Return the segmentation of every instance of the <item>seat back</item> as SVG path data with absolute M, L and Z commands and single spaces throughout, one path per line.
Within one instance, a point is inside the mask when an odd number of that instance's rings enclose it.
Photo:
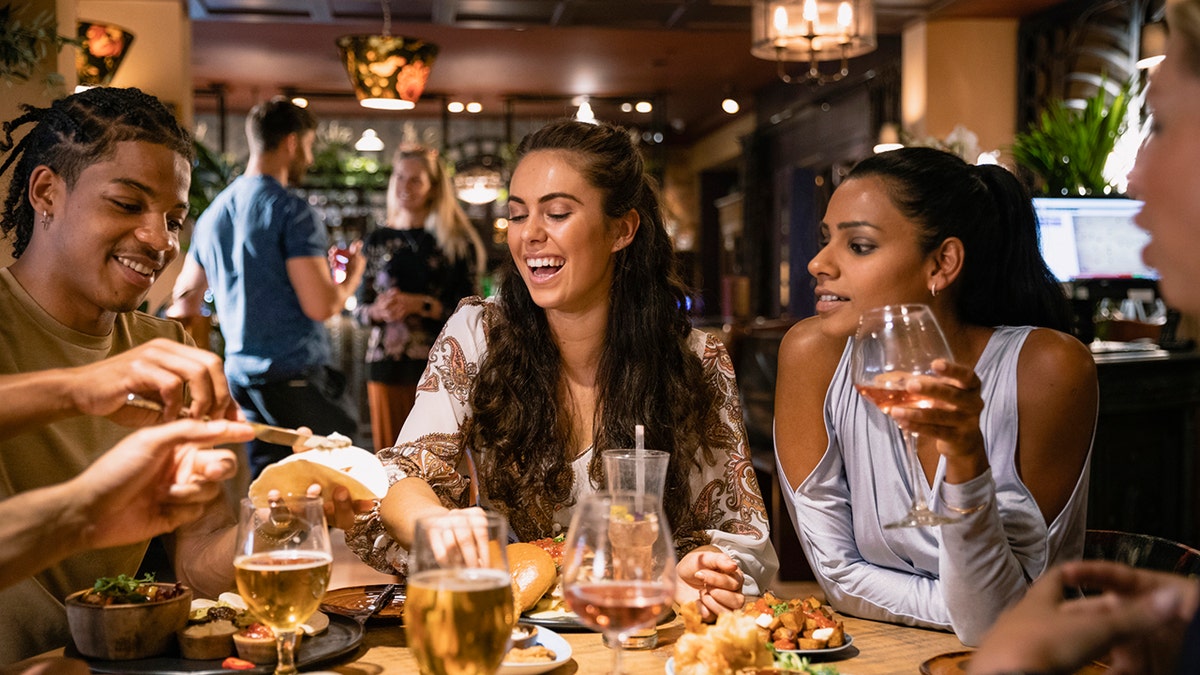
M 1105 560 L 1124 563 L 1134 567 L 1181 574 L 1188 576 L 1200 576 L 1200 551 L 1187 545 L 1151 535 L 1109 530 L 1086 530 L 1083 558 Z

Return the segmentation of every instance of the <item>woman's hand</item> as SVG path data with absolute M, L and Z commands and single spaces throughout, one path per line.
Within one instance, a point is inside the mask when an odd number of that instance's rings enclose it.
M 413 315 L 429 318 L 439 319 L 443 316 L 444 307 L 438 299 L 430 295 L 406 293 L 393 289 L 388 289 L 379 294 L 368 311 L 368 315 L 373 321 L 388 323 L 402 320 L 409 315 Z
M 902 429 L 919 435 L 937 440 L 936 450 L 948 459 L 947 478 L 952 483 L 963 482 L 981 474 L 988 466 L 980 419 L 984 405 L 981 393 L 981 383 L 975 372 L 967 366 L 938 358 L 932 364 L 936 377 L 912 378 L 908 380 L 906 391 L 920 394 L 932 402 L 931 407 L 894 407 L 889 413 Z
M 676 564 L 676 601 L 681 603 L 698 600 L 701 618 L 706 621 L 712 621 L 718 614 L 742 608 L 746 598 L 741 591 L 745 577 L 734 560 L 715 546 L 702 546 L 691 551 Z
M 352 500 L 348 489 L 339 485 L 334 491 L 331 499 L 324 502 L 324 509 L 328 525 L 337 529 L 347 530 L 354 526 L 356 515 L 369 512 L 375 507 L 376 500 Z M 293 453 L 302 453 L 315 449 L 307 445 L 306 439 L 299 439 L 292 445 Z M 318 484 L 314 483 L 307 488 L 306 495 L 310 497 L 322 497 L 322 487 Z M 313 434 L 311 428 L 304 426 L 299 426 L 296 431 L 310 438 Z

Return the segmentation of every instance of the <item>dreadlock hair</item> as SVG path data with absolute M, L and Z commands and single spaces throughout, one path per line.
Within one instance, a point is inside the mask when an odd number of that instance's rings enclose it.
M 847 176 L 847 180 L 875 175 L 885 182 L 889 198 L 902 214 L 919 225 L 918 240 L 923 253 L 929 253 L 950 236 L 962 240 L 966 260 L 958 282 L 956 308 L 963 321 L 979 326 L 1030 325 L 1071 332 L 1071 312 L 1068 298 L 1046 265 L 1039 248 L 1036 217 L 1028 191 L 1012 173 L 998 165 L 972 166 L 951 153 L 924 147 L 911 147 L 878 154 L 861 161 Z
M 684 306 L 686 289 L 675 269 L 672 246 L 664 226 L 657 191 L 628 132 L 619 127 L 562 120 L 551 123 L 527 136 L 517 148 L 517 162 L 530 153 L 547 150 L 564 153 L 590 184 L 602 191 L 604 216 L 614 220 L 636 209 L 641 221 L 632 243 L 615 253 L 609 315 L 597 372 L 597 408 L 593 439 L 572 439 L 568 408 L 564 403 L 561 358 L 542 309 L 534 303 L 510 255 L 501 266 L 498 311 L 487 329 L 488 350 L 469 401 L 474 414 L 464 434 L 469 445 L 478 452 L 481 487 L 491 503 L 504 512 L 522 541 L 548 536 L 554 510 L 570 505 L 573 474 L 568 448 L 579 447 L 578 440 L 590 440 L 594 451 L 588 477 L 596 487 L 604 484 L 602 449 L 634 447 L 635 425 L 644 424 L 646 446 L 671 453 L 662 505 L 676 534 L 691 533 L 689 476 L 701 455 L 713 462 L 712 447 L 722 439 L 710 439 L 705 422 L 714 413 L 718 398 L 713 384 L 706 381 L 701 361 L 687 344 L 691 328 Z M 701 542 L 682 543 L 680 554 Z
M 0 152 L 9 153 L 0 167 L 0 177 L 12 166 L 14 167 L 0 220 L 0 228 L 6 236 L 14 232 L 13 256 L 18 259 L 29 244 L 34 228 L 35 213 L 28 198 L 29 181 L 35 168 L 45 165 L 62 177 L 70 190 L 85 169 L 114 157 L 118 142 L 141 141 L 163 145 L 191 162 L 195 158 L 191 136 L 158 99 L 135 88 L 96 87 L 58 100 L 45 109 L 23 104 L 24 114 L 4 124 Z M 34 125 L 18 143 L 13 142 L 13 132 L 29 122 Z

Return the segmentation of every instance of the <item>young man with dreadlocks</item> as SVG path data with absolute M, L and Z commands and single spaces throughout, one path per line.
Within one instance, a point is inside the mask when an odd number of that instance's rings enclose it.
M 184 410 L 193 417 L 238 419 L 218 357 L 193 347 L 179 324 L 136 312 L 154 281 L 179 252 L 179 232 L 186 214 L 192 152 L 190 136 L 158 100 L 136 89 L 95 88 L 57 101 L 47 108 L 24 106 L 25 114 L 3 126 L 1 175 L 13 169 L 0 220 L 0 230 L 12 240 L 14 262 L 0 273 L 0 384 L 5 407 L 23 408 L 26 422 L 0 428 L 0 500 L 68 481 L 130 433 L 129 427 L 161 420 L 122 406 L 126 395 L 134 393 L 164 402 L 168 419 Z M 0 663 L 6 663 L 64 645 L 68 635 L 62 599 L 72 591 L 91 586 L 97 577 L 136 571 L 147 547 L 145 541 L 74 555 L 0 592 Z M 235 518 L 224 500 L 214 495 L 196 521 L 175 530 L 170 543 L 178 577 L 202 594 L 214 594 L 232 586 Z M 15 145 L 12 135 L 27 124 L 32 126 Z M 81 527 L 78 536 L 86 540 L 92 527 Z

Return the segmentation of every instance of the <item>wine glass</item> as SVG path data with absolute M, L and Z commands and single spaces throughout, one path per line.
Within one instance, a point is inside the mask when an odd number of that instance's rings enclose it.
M 934 403 L 924 395 L 907 391 L 906 387 L 909 380 L 937 378 L 931 366 L 935 359 L 953 360 L 951 351 L 931 309 L 924 304 L 902 304 L 870 309 L 861 316 L 851 353 L 851 366 L 854 386 L 861 395 L 889 416 L 894 408 L 930 408 Z M 905 463 L 912 501 L 909 511 L 898 521 L 885 525 L 886 528 L 934 526 L 955 522 L 959 519 L 939 514 L 930 509 L 925 496 L 927 481 L 917 454 L 918 434 L 901 429 L 905 451 Z
M 562 573 L 565 602 L 585 624 L 604 633 L 613 650 L 612 675 L 621 674 L 621 645 L 631 631 L 656 625 L 672 602 L 675 582 L 675 553 L 669 528 L 656 496 L 617 491 L 584 496 L 579 502 L 573 515 L 565 543 Z
M 328 585 L 333 563 L 322 499 L 299 496 L 279 497 L 273 494 L 264 500 L 243 499 L 238 530 L 238 546 L 234 561 L 238 590 L 256 619 L 273 630 L 276 640 L 278 660 L 275 675 L 296 674 L 295 651 L 298 629 L 317 609 Z
M 410 551 L 405 617 L 407 639 L 423 675 L 482 675 L 497 672 L 509 647 L 516 618 L 506 551 L 508 528 L 506 520 L 499 513 L 457 513 L 419 518 L 416 522 L 414 540 Z

